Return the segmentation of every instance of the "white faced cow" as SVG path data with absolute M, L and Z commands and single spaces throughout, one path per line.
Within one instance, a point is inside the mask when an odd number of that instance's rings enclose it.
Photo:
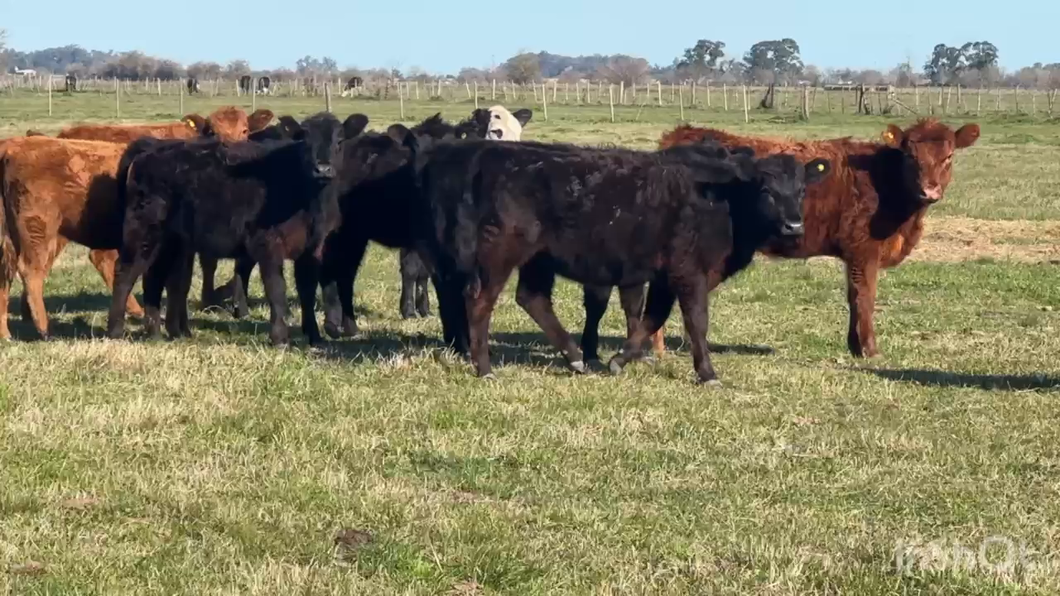
M 521 132 L 530 120 L 532 116 L 532 111 L 528 109 L 520 109 L 513 114 L 500 104 L 489 108 L 490 120 L 486 138 L 492 140 L 515 141 L 521 140 Z

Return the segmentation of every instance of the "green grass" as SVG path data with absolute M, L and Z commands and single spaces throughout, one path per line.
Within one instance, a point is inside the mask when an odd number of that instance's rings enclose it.
M 713 356 L 724 386 L 716 391 L 696 386 L 675 314 L 668 327 L 672 351 L 656 362 L 631 365 L 623 376 L 570 374 L 508 290 L 495 311 L 491 345 L 498 381 L 478 381 L 466 363 L 438 350 L 438 318 L 403 322 L 397 315 L 397 255 L 373 246 L 357 285 L 363 335 L 311 351 L 298 344 L 282 351 L 266 345 L 267 308 L 258 302 L 249 321 L 192 310 L 195 338 L 185 341 L 101 340 L 108 299 L 82 248 L 72 246 L 58 263 L 46 288 L 56 341 L 30 343 L 31 326 L 13 317 L 14 340 L 0 350 L 0 594 L 95 594 L 1052 594 L 1060 591 L 1059 388 L 1060 269 L 1048 263 L 908 263 L 883 275 L 876 318 L 882 359 L 855 361 L 845 351 L 846 308 L 842 269 L 831 260 L 760 262 L 718 290 L 712 302 L 710 341 L 730 348 Z M 959 159 L 954 184 L 939 212 L 975 217 L 1055 219 L 1055 125 L 986 123 L 982 142 Z M 665 110 L 622 110 L 623 122 L 612 126 L 604 109 L 550 108 L 550 122 L 533 121 L 527 137 L 649 147 L 675 119 Z M 873 118 L 782 124 L 712 113 L 700 121 L 758 132 L 799 136 L 872 135 L 886 120 Z M 931 544 L 977 550 L 994 536 L 1025 544 L 1030 553 L 1006 573 L 990 565 L 957 566 L 927 559 Z M 0 100 L 0 125 L 57 129 L 35 103 Z M 560 281 L 555 300 L 559 317 L 574 332 L 584 318 L 578 286 Z M 336 112 L 365 111 L 381 127 L 397 118 L 396 104 L 336 102 Z M 615 298 L 603 325 L 605 358 L 616 350 L 624 327 Z M 438 111 L 459 118 L 468 105 L 406 105 L 409 120 Z M 904 544 L 923 557 L 907 576 L 895 571 L 895 551 Z M 318 107 L 311 101 L 276 100 L 275 111 L 304 114 Z M 129 100 L 130 115 L 164 114 L 160 107 Z M 93 104 L 71 119 L 106 115 L 106 104 Z M 1014 194 L 1013 174 L 1040 167 Z

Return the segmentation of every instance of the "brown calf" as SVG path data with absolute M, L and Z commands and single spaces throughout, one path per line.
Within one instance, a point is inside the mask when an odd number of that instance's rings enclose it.
M 249 133 L 267 126 L 273 118 L 273 113 L 267 109 L 256 110 L 249 118 L 242 109 L 230 105 L 219 109 L 212 113 L 205 119 L 196 114 L 187 115 L 177 122 L 141 125 L 104 125 L 86 124 L 78 125 L 62 130 L 57 138 L 69 139 L 105 141 L 128 144 L 141 137 L 151 137 L 163 139 L 189 139 L 205 134 L 216 135 L 226 142 L 245 140 Z
M 43 302 L 43 283 L 54 262 L 69 240 L 91 248 L 89 258 L 112 291 L 117 253 L 112 247 L 120 245 L 123 210 L 116 208 L 116 185 L 114 177 L 126 143 L 59 139 L 43 136 L 33 136 L 0 141 L 0 235 L 0 338 L 10 338 L 7 322 L 7 302 L 10 284 L 16 273 L 21 276 L 25 287 L 22 303 L 22 316 L 32 318 L 40 336 L 47 337 L 48 322 Z M 249 128 L 247 115 L 237 108 L 222 108 L 205 120 L 208 130 L 224 131 L 222 138 L 245 139 Z M 253 115 L 253 125 L 264 127 L 272 120 L 272 112 L 260 110 Z M 143 311 L 131 295 L 126 306 L 132 316 L 142 316 Z
M 121 210 L 116 209 L 116 184 L 114 176 L 125 145 L 98 141 L 73 141 L 36 136 L 9 139 L 0 144 L 0 197 L 3 207 L 0 223 L 0 338 L 9 339 L 7 306 L 10 286 L 16 272 L 24 283 L 23 315 L 31 317 L 40 336 L 47 338 L 48 323 L 43 300 L 44 280 L 65 244 L 71 240 L 91 248 L 114 247 L 120 239 Z M 113 289 L 114 265 L 97 262 L 104 253 L 96 252 L 91 257 L 109 287 Z M 142 313 L 138 304 L 131 300 L 128 306 Z
M 977 124 L 968 124 L 955 131 L 933 119 L 924 119 L 905 130 L 890 124 L 883 134 L 883 143 L 858 141 L 848 138 L 800 142 L 766 138 L 737 136 L 719 130 L 682 126 L 664 135 L 660 143 L 661 148 L 713 139 L 729 146 L 749 146 L 760 156 L 779 153 L 794 154 L 801 162 L 821 157 L 830 160 L 835 172 L 818 184 L 807 185 L 804 206 L 805 234 L 797 244 L 770 246 L 762 252 L 768 255 L 795 258 L 831 256 L 841 259 L 846 266 L 849 310 L 848 348 L 854 356 L 878 356 L 873 319 L 879 269 L 895 267 L 910 254 L 921 238 L 928 207 L 941 199 L 952 177 L 954 151 L 974 145 L 981 131 Z M 656 351 L 662 351 L 662 329 L 653 339 Z

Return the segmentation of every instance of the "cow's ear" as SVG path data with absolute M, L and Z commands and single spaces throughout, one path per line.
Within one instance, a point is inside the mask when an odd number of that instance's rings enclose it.
M 517 111 L 513 115 L 523 128 L 528 124 L 532 117 L 532 110 L 523 108 Z
M 279 118 L 278 126 L 281 130 L 281 133 L 284 138 L 293 138 L 295 134 L 300 128 L 299 122 L 289 115 L 284 115 Z
M 901 146 L 904 138 L 904 134 L 900 127 L 890 123 L 882 134 L 883 139 L 886 144 L 891 147 L 897 148 Z
M 956 131 L 956 149 L 962 149 L 972 146 L 976 142 L 980 135 L 980 128 L 978 124 L 970 123 L 972 124 L 966 124 Z
M 263 108 L 256 110 L 248 117 L 248 128 L 250 132 L 257 132 L 269 126 L 274 118 L 274 113 L 270 110 Z
M 805 182 L 808 184 L 818 182 L 828 175 L 831 170 L 831 164 L 827 159 L 817 158 L 805 164 Z
M 415 135 L 407 128 L 400 124 L 394 124 L 387 128 L 387 135 L 389 136 L 399 144 L 415 151 L 418 145 Z
M 369 119 L 366 115 L 360 114 L 353 114 L 346 118 L 342 125 L 343 129 L 343 139 L 352 139 L 363 133 L 369 123 Z
M 181 120 L 184 125 L 200 134 L 205 134 L 207 127 L 207 122 L 203 117 L 197 114 L 190 114 L 185 116 Z

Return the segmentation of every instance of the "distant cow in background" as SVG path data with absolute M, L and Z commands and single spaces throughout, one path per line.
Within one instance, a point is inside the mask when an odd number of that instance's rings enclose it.
M 250 94 L 252 85 L 252 77 L 249 75 L 244 75 L 239 78 L 238 87 L 240 94 L 243 95 Z
M 353 91 L 363 87 L 363 78 L 356 76 L 349 78 L 341 93 L 341 97 L 347 97 L 353 94 Z
M 271 92 L 271 81 L 270 77 L 266 76 L 258 77 L 256 88 L 256 93 L 263 95 L 269 95 Z
M 186 83 L 187 90 L 189 95 L 197 93 L 200 91 L 200 87 L 198 79 L 195 77 L 188 77 Z
M 69 93 L 77 91 L 77 85 L 78 81 L 76 75 L 72 73 L 68 73 L 65 77 L 65 92 Z

